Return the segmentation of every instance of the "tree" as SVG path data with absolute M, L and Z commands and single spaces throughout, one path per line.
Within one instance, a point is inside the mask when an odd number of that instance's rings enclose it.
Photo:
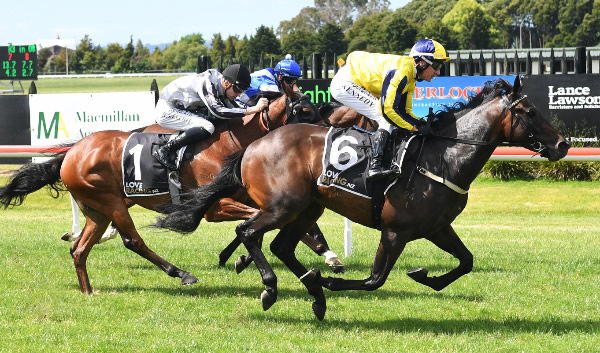
M 346 53 L 347 45 L 345 41 L 343 32 L 339 26 L 333 23 L 327 23 L 317 34 L 315 40 L 315 50 L 323 54 L 327 53 L 328 55 L 339 54 Z
M 210 56 L 213 63 L 216 63 L 219 57 L 223 57 L 225 53 L 225 45 L 224 41 L 223 41 L 220 33 L 213 34 L 213 38 L 211 42 L 211 48 L 209 51 L 209 56 Z
M 419 39 L 428 38 L 433 39 L 441 43 L 448 50 L 455 50 L 459 48 L 458 44 L 457 35 L 451 28 L 440 21 L 436 19 L 430 18 L 421 26 L 418 32 L 416 37 Z
M 229 57 L 235 57 L 237 52 L 236 47 L 237 42 L 239 41 L 237 37 L 231 35 L 226 39 L 225 44 L 223 51 L 224 56 Z
M 316 33 L 324 24 L 322 19 L 317 9 L 313 7 L 304 7 L 297 16 L 288 21 L 281 21 L 277 30 L 277 32 L 282 41 L 284 40 L 286 36 L 293 32 L 304 31 L 312 33 Z
M 451 11 L 446 14 L 442 19 L 442 23 L 446 25 L 456 33 L 460 49 L 471 49 L 500 47 L 501 42 L 499 38 L 497 29 L 494 28 L 494 20 L 490 15 L 486 13 L 482 5 L 478 4 L 475 0 L 459 0 Z
M 402 17 L 397 13 L 388 12 L 388 13 L 384 18 L 382 24 L 382 30 L 377 37 L 377 41 L 383 52 L 398 54 L 402 54 L 407 48 L 411 48 L 415 42 L 418 31 L 417 25 L 410 21 Z
M 73 54 L 73 56 L 69 58 L 72 62 L 72 66 L 75 72 L 80 73 L 89 72 L 95 68 L 95 55 L 93 51 L 93 45 L 91 40 L 87 34 L 81 40 Z
M 37 57 L 38 71 L 41 73 L 45 72 L 46 65 L 48 61 L 52 55 L 50 48 L 42 48 L 44 49 L 40 49 L 37 53 Z
M 410 19 L 418 24 L 422 24 L 430 19 L 434 19 L 440 21 L 445 15 L 451 11 L 458 0 L 412 0 L 405 6 L 397 10 L 400 16 L 406 19 Z
M 165 69 L 173 71 L 182 71 L 191 72 L 195 71 L 197 62 L 198 56 L 203 55 L 207 55 L 208 51 L 201 34 L 192 34 L 182 37 L 179 41 L 175 41 L 163 51 L 163 61 L 165 65 Z
M 247 50 L 249 55 L 253 57 L 258 57 L 261 55 L 275 55 L 279 56 L 281 53 L 281 45 L 274 32 L 271 28 L 261 25 L 257 30 L 256 34 L 250 37 L 248 44 Z
M 311 55 L 315 50 L 315 43 L 316 39 L 314 33 L 303 30 L 298 30 L 290 33 L 283 39 L 282 44 L 282 53 L 289 53 L 298 57 L 307 57 Z
M 346 31 L 345 36 L 346 41 L 348 44 L 347 51 L 350 52 L 358 50 L 362 50 L 374 52 L 380 52 L 384 51 L 382 45 L 381 35 L 386 35 L 381 31 L 380 26 L 386 15 L 385 13 L 373 14 L 375 15 L 364 16 L 356 20 L 350 28 Z

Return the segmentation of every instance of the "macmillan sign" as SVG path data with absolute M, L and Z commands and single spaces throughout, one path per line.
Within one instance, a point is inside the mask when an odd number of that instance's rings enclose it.
M 153 124 L 154 118 L 155 97 L 153 91 L 136 92 L 86 93 L 56 94 L 37 94 L 29 96 L 31 146 L 46 146 L 74 142 L 97 131 L 106 130 L 116 130 L 127 131 Z

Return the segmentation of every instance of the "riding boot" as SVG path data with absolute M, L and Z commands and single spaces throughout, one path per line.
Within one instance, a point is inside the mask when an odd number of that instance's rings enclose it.
M 388 131 L 380 129 L 376 131 L 372 148 L 373 154 L 369 168 L 368 173 L 367 179 L 378 178 L 389 174 L 392 172 L 389 170 L 385 170 L 383 167 L 384 150 L 389 136 L 390 135 Z
M 177 167 L 174 161 L 171 157 L 171 154 L 175 152 L 180 148 L 184 146 L 201 140 L 210 136 L 211 134 L 202 127 L 193 127 L 181 133 L 176 137 L 167 142 L 166 144 L 158 148 L 152 155 L 164 166 L 171 170 L 176 170 Z

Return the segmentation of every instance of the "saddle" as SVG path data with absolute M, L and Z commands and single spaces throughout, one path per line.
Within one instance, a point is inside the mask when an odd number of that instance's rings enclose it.
M 168 142 L 173 135 L 169 133 L 133 133 L 128 138 L 123 149 L 122 162 L 122 167 L 124 192 L 127 197 L 133 197 L 152 196 L 170 193 L 174 202 L 178 199 L 181 186 L 177 172 L 170 172 L 152 156 L 152 153 L 161 146 Z M 179 168 L 182 161 L 192 157 L 191 153 L 186 153 L 186 145 L 178 151 L 176 163 Z
M 331 127 L 327 133 L 322 160 L 323 166 L 322 173 L 316 182 L 319 186 L 340 188 L 345 191 L 371 200 L 374 224 L 379 227 L 385 194 L 389 187 L 400 175 L 408 147 L 418 135 L 401 129 L 395 129 L 385 148 L 383 163 L 384 167 L 395 172 L 385 178 L 370 181 L 366 179 L 367 172 L 372 156 L 373 133 L 356 127 L 344 128 Z

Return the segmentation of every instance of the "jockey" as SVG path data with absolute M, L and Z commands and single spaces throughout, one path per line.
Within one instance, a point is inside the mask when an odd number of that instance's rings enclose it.
M 392 130 L 398 127 L 411 131 L 418 131 L 418 126 L 424 122 L 412 113 L 412 102 L 416 81 L 431 81 L 433 77 L 440 75 L 440 70 L 445 62 L 450 60 L 444 47 L 436 41 L 431 39 L 422 39 L 413 46 L 408 56 L 404 56 L 356 51 L 349 54 L 345 65 L 341 67 L 332 80 L 330 87 L 332 97 L 361 114 L 376 121 L 380 125 L 374 137 L 373 150 L 373 155 L 368 173 L 368 178 L 374 178 L 384 176 L 392 172 L 383 169 L 382 164 L 385 144 Z
M 224 69 L 222 74 L 215 69 L 209 69 L 203 73 L 181 77 L 171 82 L 162 90 L 160 98 L 156 105 L 156 121 L 160 126 L 175 130 L 184 131 L 155 151 L 153 155 L 161 164 L 170 169 L 176 170 L 176 166 L 170 155 L 181 147 L 208 137 L 214 133 L 215 127 L 213 123 L 222 119 L 229 119 L 259 112 L 268 107 L 268 102 L 267 98 L 261 98 L 255 106 L 246 108 L 239 105 L 235 100 L 240 94 L 250 86 L 250 74 L 247 68 L 240 64 L 233 64 Z
M 297 62 L 293 60 L 290 54 L 287 54 L 284 59 L 279 62 L 274 68 L 266 68 L 252 73 L 250 87 L 237 99 L 242 103 L 250 105 L 256 104 L 252 98 L 262 92 L 277 92 L 296 91 L 301 93 L 297 85 L 297 81 L 302 75 L 301 69 Z

